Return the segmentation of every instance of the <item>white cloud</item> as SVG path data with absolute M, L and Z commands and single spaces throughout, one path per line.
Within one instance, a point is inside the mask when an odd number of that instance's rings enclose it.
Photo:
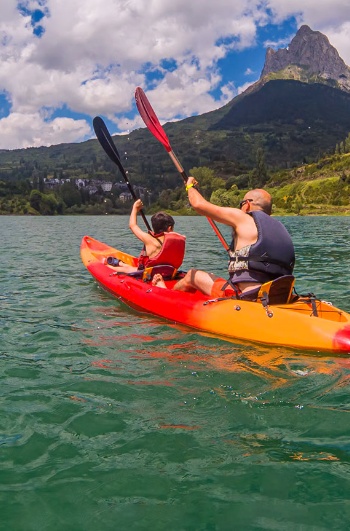
M 331 44 L 336 48 L 339 53 L 340 57 L 344 60 L 347 65 L 350 65 L 350 51 L 349 47 L 350 35 L 350 21 L 348 21 L 336 27 L 331 27 L 325 28 L 324 32 L 327 36 Z
M 13 149 L 15 145 L 22 148 L 31 147 L 49 146 L 67 142 L 70 143 L 82 141 L 86 136 L 90 134 L 90 128 L 85 120 L 74 120 L 70 118 L 56 118 L 49 122 L 45 121 L 43 117 L 38 113 L 28 114 L 30 113 L 22 114 L 14 112 L 7 117 L 0 120 L 0 144 L 2 149 Z
M 42 119 L 44 108 L 53 111 L 64 107 L 73 113 L 89 116 L 100 114 L 109 118 L 122 130 L 143 125 L 138 116 L 128 117 L 133 105 L 133 95 L 136 86 L 144 86 L 153 100 L 157 102 L 157 110 L 164 121 L 206 112 L 221 106 L 243 89 L 235 89 L 235 80 L 224 84 L 219 66 L 230 50 L 239 51 L 256 45 L 257 28 L 270 22 L 271 12 L 274 22 L 279 23 L 292 16 L 327 35 L 346 63 L 350 63 L 350 4 L 343 0 L 271 0 L 262 3 L 258 0 L 224 0 L 193 2 L 182 0 L 105 0 L 102 5 L 99 0 L 23 0 L 21 13 L 17 8 L 17 0 L 6 0 L 1 7 L 0 30 L 0 93 L 7 94 L 11 105 L 9 116 L 1 120 L 1 125 L 7 127 L 7 135 L 0 134 L 0 147 L 20 147 L 51 143 L 77 141 L 90 133 L 88 123 L 81 120 L 67 120 L 64 125 L 55 119 Z M 29 14 L 36 9 L 45 10 L 45 16 L 36 24 Z M 34 34 L 41 26 L 44 30 L 40 39 Z M 25 133 L 20 130 L 20 121 L 28 127 Z M 172 71 L 166 71 L 165 62 L 172 63 Z M 242 69 L 241 76 L 248 72 L 246 64 Z M 211 96 L 216 89 L 219 98 Z

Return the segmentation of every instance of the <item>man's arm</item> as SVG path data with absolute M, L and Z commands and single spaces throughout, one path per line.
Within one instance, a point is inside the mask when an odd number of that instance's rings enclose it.
M 187 188 L 190 184 L 194 185 L 188 189 L 188 196 L 190 204 L 199 214 L 207 216 L 216 221 L 232 227 L 236 229 L 238 225 L 247 222 L 247 215 L 238 208 L 226 207 L 221 207 L 211 203 L 204 198 L 194 186 L 197 182 L 193 177 L 189 177 L 187 183 Z

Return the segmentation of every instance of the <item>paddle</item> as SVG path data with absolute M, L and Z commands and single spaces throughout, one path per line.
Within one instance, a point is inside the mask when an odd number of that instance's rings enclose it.
M 123 177 L 135 202 L 138 199 L 136 195 L 125 171 L 121 162 L 120 157 L 118 151 L 108 130 L 104 122 L 101 117 L 98 116 L 93 119 L 93 127 L 96 135 L 102 147 L 111 160 L 117 165 Z M 139 211 L 146 226 L 149 232 L 153 231 L 152 230 L 142 209 Z
M 145 124 L 152 134 L 162 143 L 169 155 L 178 171 L 186 184 L 188 178 L 186 173 L 178 159 L 173 151 L 168 138 L 142 88 L 137 87 L 135 91 L 135 99 L 138 110 Z M 219 229 L 213 220 L 207 217 L 207 219 L 226 251 L 229 251 L 229 246 L 225 240 Z

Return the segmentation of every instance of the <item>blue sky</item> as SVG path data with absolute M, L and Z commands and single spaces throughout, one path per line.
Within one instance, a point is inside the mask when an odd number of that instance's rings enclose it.
M 0 5 L 0 149 L 12 149 L 83 141 L 93 137 L 92 120 L 97 114 L 104 118 L 111 133 L 124 133 L 144 126 L 134 104 L 134 91 L 137 86 L 143 87 L 162 122 L 175 120 L 202 113 L 221 107 L 259 78 L 263 67 L 267 47 L 287 47 L 302 23 L 325 34 L 347 64 L 350 64 L 350 2 L 345 0 L 215 0 L 105 0 L 6 0 Z

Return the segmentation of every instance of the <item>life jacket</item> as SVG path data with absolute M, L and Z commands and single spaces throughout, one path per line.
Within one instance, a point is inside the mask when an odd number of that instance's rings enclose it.
M 229 250 L 230 259 L 228 268 L 231 282 L 254 282 L 263 283 L 285 275 L 291 275 L 294 269 L 295 257 L 294 247 L 290 236 L 287 230 L 283 224 L 262 211 L 254 211 L 247 214 L 252 216 L 257 227 L 258 233 L 258 238 L 256 242 L 237 251 Z M 234 242 L 234 240 L 230 246 L 233 250 Z
M 142 251 L 138 259 L 138 269 L 142 269 L 152 267 L 156 265 L 165 264 L 170 265 L 177 269 L 180 267 L 183 261 L 185 253 L 185 245 L 186 237 L 175 232 L 167 232 L 155 235 L 151 233 L 154 237 L 159 237 L 164 235 L 164 239 L 160 251 L 154 256 L 150 258 L 145 254 L 145 250 Z

